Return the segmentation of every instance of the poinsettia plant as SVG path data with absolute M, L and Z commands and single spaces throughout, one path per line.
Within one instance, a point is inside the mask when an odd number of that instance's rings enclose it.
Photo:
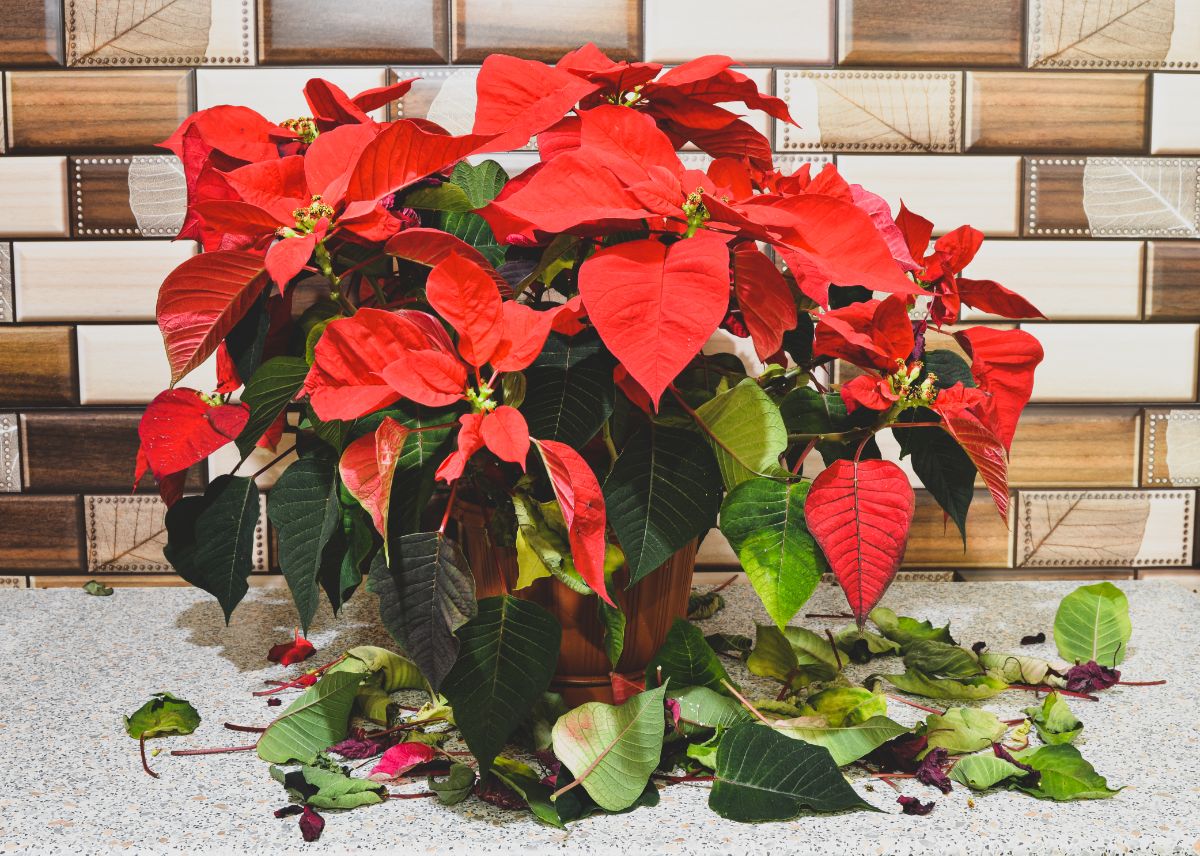
M 411 79 L 349 97 L 328 81 L 311 80 L 304 91 L 312 115 L 276 123 L 244 107 L 219 106 L 192 115 L 164 145 L 183 161 L 189 206 L 181 235 L 203 245 L 162 284 L 157 310 L 173 384 L 149 405 L 141 422 L 137 478 L 151 471 L 169 508 L 167 556 L 181 576 L 215 595 L 228 617 L 247 590 L 260 502 L 253 474 L 237 474 L 257 446 L 295 457 L 269 493 L 266 510 L 278 537 L 278 557 L 304 627 L 315 614 L 321 589 L 337 610 L 369 574 L 392 632 L 436 689 L 456 661 L 457 631 L 477 610 L 453 523 L 462 507 L 484 508 L 494 544 L 517 549 L 523 583 L 549 576 L 614 608 L 618 568 L 635 584 L 719 522 L 772 619 L 781 627 L 794 617 L 827 569 L 834 572 L 860 625 L 897 573 L 914 513 L 914 492 L 901 466 L 882 459 L 875 435 L 892 429 L 923 485 L 962 530 L 977 474 L 1007 518 L 1007 458 L 1019 414 L 1029 398 L 1042 348 L 1025 330 L 959 326 L 962 306 L 1009 318 L 1041 317 L 1037 309 L 998 283 L 962 277 L 983 237 L 966 225 L 932 240 L 932 223 L 844 179 L 833 165 L 777 170 L 766 138 L 726 105 L 734 102 L 792 123 L 784 101 L 762 93 L 723 56 L 704 57 L 666 71 L 656 63 L 612 61 L 590 44 L 552 66 L 506 56 L 489 57 L 478 76 L 475 128 L 458 137 L 425 119 L 376 120 L 372 114 L 410 89 Z M 213 478 L 202 496 L 182 496 L 186 470 L 231 442 L 242 456 L 238 471 Z M 512 179 L 486 154 L 517 149 L 536 139 L 539 163 Z M 217 390 L 190 390 L 180 382 L 210 358 L 216 363 Z M 704 170 L 687 167 L 677 152 L 690 143 L 711 157 Z M 814 449 L 827 465 L 813 479 L 803 471 Z

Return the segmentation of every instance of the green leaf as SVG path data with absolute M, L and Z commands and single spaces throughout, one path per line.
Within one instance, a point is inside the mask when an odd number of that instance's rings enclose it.
M 716 633 L 705 636 L 705 640 L 715 653 L 733 655 L 745 660 L 753 648 L 753 641 L 747 636 L 739 634 Z
M 124 727 L 129 736 L 135 739 L 149 738 L 168 735 L 185 735 L 193 733 L 201 721 L 200 715 L 190 703 L 167 692 L 158 692 L 132 714 L 124 718 Z
M 85 583 L 82 587 L 85 593 L 94 596 L 111 596 L 114 592 L 113 588 L 107 586 L 93 579 Z
M 950 633 L 949 625 L 935 629 L 930 622 L 897 615 L 891 610 L 885 607 L 877 607 L 870 612 L 869 617 L 884 636 L 900 645 L 903 652 L 913 643 L 924 640 L 940 641 L 951 645 L 956 644 Z
M 722 595 L 716 591 L 707 592 L 691 592 L 688 597 L 687 618 L 692 621 L 698 621 L 710 619 L 725 608 L 726 603 Z
M 438 690 L 457 659 L 460 645 L 454 633 L 476 614 L 474 578 L 458 545 L 438 531 L 405 535 L 392 541 L 389 564 L 379 553 L 371 568 L 367 589 L 379 596 L 381 620 L 388 631 L 420 669 L 434 691 Z
M 1073 743 L 1075 739 L 1083 730 L 1083 723 L 1077 719 L 1062 696 L 1057 693 L 1050 693 L 1044 700 L 1042 705 L 1025 708 L 1024 713 L 1030 718 L 1043 742 L 1050 745 Z
M 823 638 L 804 628 L 788 627 L 781 630 L 774 625 L 759 625 L 754 647 L 745 665 L 752 674 L 775 679 L 785 684 L 789 690 L 795 690 L 814 682 L 831 680 L 839 673 L 838 658 L 830 644 Z
M 923 754 L 940 747 L 952 754 L 960 754 L 977 751 L 988 747 L 1002 738 L 1007 728 L 991 711 L 972 708 L 955 707 L 948 710 L 943 714 L 933 714 L 926 718 L 925 733 L 928 737 L 927 748 Z
M 395 467 L 388 519 L 389 539 L 417 532 L 421 529 L 421 518 L 433 493 L 436 470 L 449 452 L 451 429 L 413 431 L 408 435 Z M 390 416 L 409 429 L 427 428 L 448 422 L 445 412 L 437 413 L 422 408 L 399 410 L 390 409 L 377 414 L 381 422 L 384 415 Z M 374 431 L 374 420 L 360 420 L 363 428 Z
M 1121 789 L 1110 789 L 1105 778 L 1097 773 L 1090 763 L 1086 761 L 1075 747 L 1069 744 L 1046 745 L 1015 754 L 1016 759 L 1042 773 L 1039 782 L 1033 786 L 1017 784 L 1018 788 L 1038 798 L 1062 801 L 1085 799 L 1101 799 L 1111 797 Z
M 506 247 L 498 242 L 486 220 L 472 212 L 446 212 L 441 215 L 442 229 L 479 250 L 493 267 L 500 267 L 506 259 Z
M 750 719 L 751 715 L 742 705 L 730 697 L 703 686 L 692 686 L 680 688 L 671 688 L 667 693 L 667 698 L 677 701 L 680 707 L 680 729 L 685 735 L 694 733 L 698 730 L 717 728 L 727 728 Z
M 939 699 L 974 700 L 989 698 L 998 694 L 1008 688 L 1008 684 L 996 676 L 989 674 L 963 679 L 935 678 L 909 668 L 904 674 L 889 674 L 872 676 L 868 681 L 874 678 L 882 678 L 901 690 L 915 695 Z
M 610 606 L 604 601 L 597 598 L 597 606 L 601 622 L 603 626 L 603 643 L 606 655 L 614 669 L 620 659 L 624 646 L 626 627 L 626 617 L 620 609 Z
M 753 378 L 745 378 L 731 389 L 698 407 L 695 413 L 705 427 L 707 438 L 713 448 L 726 489 L 731 490 L 741 483 L 757 476 L 787 474 L 779 465 L 779 458 L 788 445 L 787 432 L 778 407 Z
M 506 741 L 548 687 L 557 663 L 562 629 L 552 614 L 536 604 L 509 596 L 498 596 L 479 601 L 478 614 L 459 629 L 460 650 L 458 659 L 442 684 L 441 691 L 452 705 L 455 720 L 479 766 L 481 775 L 485 775 Z
M 850 625 L 835 634 L 835 643 L 839 649 L 846 653 L 852 662 L 862 664 L 870 661 L 873 657 L 878 656 L 898 654 L 900 650 L 899 644 L 879 634 L 865 630 L 860 631 L 857 627 Z
M 717 753 L 719 749 L 720 743 L 724 736 L 723 732 L 718 730 L 703 743 L 689 743 L 685 751 L 686 756 L 709 770 L 715 770 Z
M 782 821 L 797 818 L 805 807 L 818 811 L 835 811 L 857 808 L 872 809 L 846 782 L 828 749 L 785 736 L 770 728 L 752 722 L 731 728 L 725 735 L 717 752 L 715 781 L 709 799 L 710 808 L 726 819 L 744 822 Z
M 227 625 L 234 609 L 248 591 L 248 579 L 254 563 L 255 532 L 259 519 L 259 491 L 251 478 L 223 475 L 210 482 L 203 495 L 184 497 L 167 511 L 165 521 L 168 537 L 163 554 L 182 578 L 216 597 L 222 608 Z
M 443 805 L 454 805 L 462 802 L 469 796 L 474 786 L 476 778 L 475 771 L 468 765 L 456 762 L 451 764 L 448 776 L 439 781 L 430 776 L 427 780 L 428 787 L 438 795 L 438 801 Z
M 451 174 L 450 182 L 463 190 L 472 207 L 477 209 L 486 205 L 497 197 L 509 180 L 507 173 L 497 161 L 489 159 L 474 165 L 462 160 L 455 166 Z
M 596 803 L 583 788 L 576 788 L 559 795 L 555 801 L 555 805 L 560 817 L 566 824 L 599 813 L 606 813 L 605 809 Z M 653 807 L 659 803 L 659 791 L 653 782 L 647 782 L 646 786 L 631 806 L 619 813 L 628 812 L 640 807 Z
M 967 786 L 974 790 L 984 790 L 1009 779 L 1024 776 L 1028 772 L 990 752 L 970 755 L 959 759 L 949 774 L 949 778 Z
M 250 417 L 235 442 L 243 462 L 254 449 L 257 442 L 298 393 L 309 370 L 309 364 L 304 358 L 283 356 L 273 358 L 263 363 L 247 382 L 241 394 L 241 401 L 250 407 Z
M 789 433 L 807 434 L 823 434 L 840 431 L 846 426 L 847 414 L 844 402 L 839 393 L 821 393 L 811 387 L 797 387 L 786 394 L 779 405 L 780 414 Z
M 327 748 L 345 738 L 353 703 L 366 674 L 350 667 L 335 671 L 330 670 L 313 685 L 305 690 L 280 716 L 270 723 L 258 740 L 257 753 L 262 760 L 273 763 L 292 763 L 310 764 Z
M 998 653 L 983 651 L 979 656 L 979 663 L 986 670 L 1011 683 L 1020 683 L 1034 685 L 1065 686 L 1065 680 L 1060 676 L 1052 673 L 1054 668 L 1050 661 L 1029 656 Z
M 569 544 L 568 530 L 560 507 L 555 500 L 539 504 L 529 495 L 519 492 L 512 496 L 517 526 L 516 548 L 518 561 L 518 578 L 515 588 L 520 590 L 540 578 L 552 575 L 575 593 L 587 596 L 593 594 L 591 589 L 576 569 Z M 625 563 L 622 551 L 614 545 L 606 544 L 605 573 L 609 579 Z
M 305 803 L 316 808 L 345 810 L 384 802 L 387 798 L 386 787 L 376 782 L 366 779 L 353 778 L 343 773 L 312 766 L 304 766 L 298 771 L 286 772 L 273 765 L 270 769 L 272 777 L 303 797 Z
M 527 383 L 526 396 L 519 409 L 526 419 L 532 436 L 542 439 L 561 441 L 579 450 L 593 437 L 613 411 L 614 389 L 612 374 L 613 361 L 594 332 L 587 331 L 572 338 L 551 332 L 536 360 L 525 371 Z
M 893 432 L 901 442 L 901 456 L 911 454 L 913 470 L 933 498 L 956 525 L 963 539 L 964 550 L 966 546 L 966 519 L 973 498 L 977 468 L 956 440 L 940 427 L 918 427 Z
M 933 349 L 925 352 L 923 360 L 925 372 L 935 374 L 937 378 L 934 385 L 945 390 L 961 382 L 966 387 L 973 388 L 977 386 L 968 364 L 957 354 L 952 351 L 941 349 Z
M 553 752 L 597 804 L 609 811 L 620 811 L 631 807 L 638 799 L 660 759 L 664 733 L 664 686 L 634 695 L 619 707 L 591 701 L 570 711 L 558 720 L 553 729 Z
M 428 210 L 461 213 L 473 211 L 477 206 L 473 205 L 467 195 L 462 188 L 455 184 L 446 182 L 436 186 L 428 187 L 421 187 L 409 192 L 404 196 L 403 205 L 407 207 Z
M 928 675 L 938 677 L 967 678 L 981 674 L 983 670 L 973 653 L 964 648 L 935 640 L 918 640 L 907 646 L 904 655 L 904 663 L 907 669 L 918 671 Z
M 1057 611 L 1054 624 L 1054 637 L 1060 656 L 1071 662 L 1095 661 L 1100 665 L 1113 667 L 1123 662 L 1126 644 L 1132 633 L 1128 602 L 1123 592 L 1109 581 L 1081 587 L 1064 597 Z
M 808 725 L 778 725 L 775 729 L 787 737 L 826 748 L 839 768 L 863 757 L 888 741 L 909 732 L 909 729 L 880 714 L 861 722 L 840 726 L 820 727 Z
M 494 775 L 523 798 L 533 814 L 539 820 L 555 828 L 565 829 L 565 824 L 559 816 L 558 810 L 550 798 L 553 789 L 541 783 L 541 777 L 526 764 L 503 757 L 498 757 L 494 760 L 492 771 Z
M 885 716 L 887 712 L 886 696 L 861 687 L 830 687 L 809 697 L 801 710 L 801 716 L 819 716 L 824 718 L 831 727 L 859 724 L 877 716 Z
M 425 681 L 416 665 L 411 661 L 396 653 L 377 646 L 363 645 L 348 650 L 343 661 L 331 667 L 328 671 L 339 670 L 357 672 L 365 671 L 379 678 L 381 689 L 389 693 L 405 689 L 420 689 L 424 687 Z
M 662 645 L 647 665 L 645 670 L 647 687 L 657 687 L 669 681 L 677 688 L 697 686 L 707 687 L 719 692 L 727 692 L 722 681 L 732 682 L 717 656 L 705 641 L 703 633 L 699 628 L 683 619 L 676 619 L 669 631 Z
M 730 492 L 721 506 L 720 527 L 735 552 L 751 583 L 771 618 L 782 630 L 812 595 L 827 567 L 824 557 L 805 525 L 804 506 L 810 482 L 785 483 L 764 478 L 756 478 L 743 482 Z
M 603 490 L 608 519 L 626 556 L 632 585 L 663 564 L 675 552 L 712 527 L 720 504 L 720 474 L 714 456 L 705 440 L 695 431 L 659 425 L 651 422 L 629 439 L 604 483 Z

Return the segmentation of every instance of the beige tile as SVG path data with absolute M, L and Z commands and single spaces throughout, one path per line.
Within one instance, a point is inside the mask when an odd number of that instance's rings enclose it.
M 905 0 L 840 0 L 838 7 L 839 65 L 882 66 L 892 65 L 942 67 L 981 66 L 1012 66 L 1021 64 L 1024 0 Z
M 189 3 L 131 3 L 120 0 L 66 0 L 67 43 L 67 65 L 93 67 L 111 66 L 126 67 L 133 63 L 141 67 L 158 65 L 189 66 L 210 64 L 249 65 L 254 63 L 255 13 L 253 0 L 195 0 Z
M 1034 401 L 1092 402 L 1153 401 L 1195 401 L 1197 379 L 1197 342 L 1200 325 L 1192 324 L 1023 324 L 1022 328 L 1036 336 L 1044 348 L 1045 359 L 1035 372 Z
M 644 0 L 646 59 L 666 63 L 683 61 L 705 54 L 726 54 L 743 63 L 798 63 L 819 65 L 832 63 L 833 0 L 792 0 L 783 8 L 777 0 L 743 0 L 735 4 L 721 0 Z
M 312 67 L 307 68 L 200 69 L 196 73 L 196 101 L 198 109 L 225 104 L 248 106 L 273 121 L 310 115 L 311 111 L 304 98 L 303 89 L 310 79 L 319 77 L 329 80 L 352 96 L 364 90 L 385 85 L 386 69 L 382 67 Z M 383 108 L 371 114 L 382 121 Z
M 1186 566 L 1191 563 L 1195 507 L 1195 491 L 1024 491 L 1019 494 L 1017 567 L 1119 567 Z
M 1151 124 L 1151 154 L 1195 154 L 1200 152 L 1200 74 L 1159 73 L 1153 75 L 1153 94 Z
M 22 473 L 18 421 L 16 413 L 0 413 L 0 493 L 13 493 L 20 492 L 22 487 Z
M 1009 466 L 1009 482 L 1012 487 L 1064 488 L 1069 487 L 1132 487 L 1137 485 L 1141 441 L 1140 412 L 1136 407 L 1115 407 L 1030 405 L 1022 413 L 1013 441 Z
M 976 490 L 967 517 L 967 544 L 964 552 L 962 537 L 953 522 L 948 522 L 943 511 L 926 490 L 917 490 L 917 505 L 903 562 L 905 568 L 1012 567 L 1012 538 L 986 490 Z
M 861 184 L 886 198 L 897 211 L 901 198 L 910 209 L 933 221 L 938 234 L 969 224 L 989 235 L 1012 236 L 1017 234 L 1020 202 L 1021 162 L 1019 157 L 997 156 L 961 157 L 942 155 L 917 157 L 874 155 L 841 155 L 837 157 L 838 168 L 849 181 Z
M 172 572 L 171 566 L 163 555 L 163 548 L 167 540 L 165 519 L 166 507 L 158 496 L 84 496 L 84 505 L 87 560 L 87 570 L 91 573 L 120 573 L 147 574 Z M 260 516 L 254 534 L 253 573 L 265 573 L 268 569 L 265 498 L 260 496 Z
M 6 576 L 0 576 L 0 589 L 23 589 L 27 587 L 27 578 L 24 576 L 4 575 Z
M 1147 579 L 1170 580 L 1188 588 L 1194 594 L 1200 593 L 1200 569 L 1193 568 L 1189 569 L 1138 569 L 1136 579 Z
M 67 161 L 65 157 L 0 157 L 0 237 L 69 237 L 69 225 L 67 209 Z
M 1164 409 L 1155 408 L 1145 410 L 1145 435 L 1143 445 L 1143 467 L 1141 483 L 1147 487 L 1179 487 L 1200 485 L 1200 409 Z
M 154 321 L 159 285 L 174 268 L 197 251 L 194 242 L 134 241 L 73 241 L 69 242 L 17 242 L 13 244 L 18 321 L 98 320 L 107 321 Z
M 1132 580 L 1137 577 L 1132 569 L 1101 568 L 1091 568 L 1077 569 L 1055 567 L 1051 568 L 981 569 L 960 569 L 956 576 L 967 582 L 1061 581 L 1076 581 L 1080 584 L 1089 583 L 1098 580 Z
M 1026 297 L 1051 320 L 1140 320 L 1141 290 L 1143 243 L 1136 241 L 1073 241 L 1057 240 L 1035 241 L 993 241 L 984 242 L 979 252 L 964 273 L 970 278 L 994 280 Z M 964 307 L 963 318 L 969 320 L 997 318 L 984 312 Z
M 76 330 L 80 392 L 80 403 L 86 405 L 147 403 L 169 386 L 170 372 L 161 335 L 154 324 L 115 325 L 80 325 Z M 182 380 L 180 386 L 206 391 L 214 389 L 216 384 L 215 357 L 210 358 Z
M 1027 15 L 1028 39 L 1027 45 L 1028 63 L 1032 67 L 1095 69 L 1145 68 L 1194 69 L 1200 64 L 1200 6 L 1192 0 L 1156 0 L 1152 2 L 1097 2 L 1093 0 L 1030 0 Z
M 782 151 L 813 150 L 864 152 L 954 152 L 960 149 L 962 75 L 958 72 L 863 70 L 841 70 L 835 71 L 782 69 L 777 72 L 778 95 L 786 100 L 799 127 L 780 122 L 777 126 L 777 147 Z

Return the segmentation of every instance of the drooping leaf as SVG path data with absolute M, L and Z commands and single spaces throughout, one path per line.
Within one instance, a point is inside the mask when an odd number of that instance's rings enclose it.
M 305 804 L 319 808 L 342 810 L 381 803 L 387 798 L 385 787 L 368 779 L 354 778 L 339 771 L 313 766 L 304 766 L 296 771 L 284 771 L 273 765 L 270 769 L 271 776 L 285 786 L 292 793 L 302 796 Z
M 813 682 L 830 680 L 838 674 L 838 657 L 831 646 L 824 638 L 809 630 L 797 627 L 786 627 L 781 631 L 776 625 L 758 625 L 754 647 L 746 662 L 746 666 L 752 674 L 771 678 L 782 682 L 791 690 L 803 687 Z
M 1001 679 L 990 674 L 961 679 L 945 678 L 935 678 L 910 669 L 902 674 L 889 674 L 874 676 L 884 679 L 902 691 L 921 696 L 939 699 L 974 700 L 989 698 L 998 694 L 1008 688 L 1008 684 Z
M 870 612 L 869 617 L 885 637 L 897 643 L 903 651 L 915 642 L 923 640 L 934 640 L 953 645 L 955 641 L 950 634 L 949 625 L 935 628 L 928 620 L 919 621 L 916 619 L 904 616 L 897 616 L 895 612 L 885 607 L 877 607 Z
M 1008 482 L 1008 450 L 992 428 L 971 413 L 963 412 L 956 415 L 943 413 L 942 427 L 957 442 L 973 463 L 989 492 L 1002 518 L 1007 526 L 1009 505 Z
M 253 451 L 257 442 L 298 394 L 310 367 L 304 358 L 283 356 L 270 359 L 261 366 L 248 381 L 241 395 L 242 402 L 250 407 L 249 419 L 235 442 L 243 460 Z
M 1043 742 L 1049 744 L 1073 743 L 1083 729 L 1083 723 L 1076 718 L 1064 698 L 1053 691 L 1044 700 L 1042 705 L 1025 708 L 1024 712 L 1031 720 Z
M 810 487 L 807 482 L 787 483 L 764 478 L 756 478 L 741 483 L 727 495 L 721 506 L 720 520 L 721 530 L 736 553 L 750 581 L 768 613 L 782 630 L 813 594 L 826 568 L 824 558 L 805 525 L 804 504 Z
M 1006 727 L 993 712 L 981 709 L 957 707 L 948 709 L 944 714 L 931 714 L 926 720 L 925 734 L 929 737 L 925 755 L 939 747 L 952 754 L 960 754 L 977 751 L 989 747 L 1004 735 Z
M 819 716 L 825 719 L 830 726 L 836 726 L 859 724 L 873 717 L 887 715 L 887 701 L 886 696 L 861 687 L 850 687 L 834 686 L 825 689 L 809 697 L 801 709 L 801 716 Z
M 703 438 L 695 431 L 659 425 L 651 422 L 628 440 L 604 483 L 605 500 L 609 519 L 626 557 L 632 585 L 663 564 L 673 554 L 713 525 L 720 502 L 720 476 L 713 454 Z
M 333 462 L 307 456 L 295 462 L 281 475 L 268 495 L 267 512 L 277 534 L 280 566 L 296 606 L 301 626 L 307 632 L 318 606 L 321 580 L 340 575 L 340 557 L 336 554 L 342 540 L 335 538 L 341 523 L 341 511 Z
M 346 668 L 327 672 L 313 685 L 309 687 L 274 720 L 260 736 L 257 746 L 257 754 L 262 760 L 274 763 L 313 763 L 320 753 L 346 736 L 351 711 L 357 692 L 365 677 L 366 672 Z
M 438 795 L 438 802 L 445 806 L 459 804 L 469 796 L 476 782 L 476 775 L 474 770 L 468 765 L 456 762 L 451 765 L 448 776 L 442 780 L 436 780 L 431 777 L 427 780 L 428 787 Z
M 731 490 L 741 483 L 757 476 L 780 474 L 779 457 L 787 446 L 787 432 L 778 408 L 754 378 L 746 378 L 730 389 L 697 408 L 696 412 L 716 456 L 726 490 Z
M 1031 786 L 1017 782 L 1016 787 L 1038 798 L 1062 801 L 1084 799 L 1099 799 L 1110 798 L 1121 789 L 1110 789 L 1106 779 L 1095 771 L 1092 765 L 1084 759 L 1076 747 L 1066 743 L 1029 749 L 1015 754 L 1017 761 L 1028 765 L 1041 774 L 1037 784 Z
M 1009 779 L 1024 776 L 1026 771 L 1003 759 L 998 757 L 991 751 L 967 756 L 959 759 L 949 774 L 949 778 L 967 786 L 974 790 L 985 790 Z
M 592 701 L 571 710 L 557 721 L 553 730 L 553 752 L 598 805 L 609 811 L 619 811 L 630 808 L 638 799 L 660 759 L 664 732 L 664 687 L 636 694 L 619 707 Z
M 906 733 L 910 730 L 884 716 L 874 716 L 866 720 L 847 725 L 822 727 L 811 725 L 777 725 L 775 729 L 785 736 L 827 749 L 839 768 L 859 759 L 888 741 Z
M 918 640 L 907 646 L 904 653 L 905 667 L 935 677 L 965 678 L 981 674 L 983 669 L 975 656 L 967 649 L 935 640 Z
M 996 652 L 984 651 L 979 654 L 979 662 L 982 667 L 1009 682 L 1033 685 L 1045 685 L 1063 687 L 1066 683 L 1064 678 L 1054 673 L 1056 669 L 1049 661 L 1039 658 L 1021 655 L 1015 655 Z
M 93 579 L 86 582 L 82 588 L 87 594 L 95 596 L 110 596 L 114 593 L 114 589 L 99 582 Z
M 147 406 L 138 425 L 138 432 L 144 464 L 139 460 L 135 480 L 139 480 L 146 465 L 162 483 L 169 475 L 182 472 L 226 445 L 242 431 L 249 417 L 249 411 L 244 405 L 215 403 L 197 390 L 176 388 L 163 391 Z
M 953 437 L 936 427 L 919 427 L 894 432 L 901 442 L 902 454 L 911 454 L 913 470 L 934 499 L 956 525 L 966 546 L 966 517 L 974 495 L 974 486 L 977 469 L 970 457 Z
M 150 738 L 168 735 L 185 735 L 193 733 L 202 719 L 191 703 L 168 692 L 153 693 L 151 698 L 133 713 L 123 718 L 125 729 L 129 736 L 136 739 Z
M 699 628 L 684 619 L 676 619 L 669 631 L 662 645 L 646 666 L 647 687 L 661 686 L 668 681 L 676 688 L 703 686 L 723 693 L 728 692 L 722 681 L 732 682 L 717 656 L 705 641 L 703 633 Z
M 744 822 L 758 822 L 788 820 L 799 816 L 804 808 L 820 811 L 835 811 L 857 808 L 872 808 L 851 787 L 842 776 L 829 750 L 800 740 L 793 740 L 770 728 L 754 723 L 746 723 L 730 729 L 723 738 L 716 758 L 716 778 L 709 799 L 709 807 L 723 818 Z
M 861 627 L 868 613 L 879 602 L 899 567 L 906 547 L 909 530 L 915 511 L 915 495 L 903 471 L 891 461 L 856 461 L 838 460 L 819 474 L 813 482 L 805 502 L 807 525 L 833 570 Z
M 544 823 L 560 829 L 565 829 L 565 824 L 559 815 L 557 807 L 550 799 L 553 789 L 541 781 L 541 777 L 529 766 L 518 761 L 503 757 L 497 757 L 493 763 L 492 773 L 505 784 L 516 792 L 524 799 L 535 818 Z
M 592 438 L 613 411 L 613 387 L 612 360 L 593 331 L 586 331 L 573 338 L 551 332 L 539 356 L 525 371 L 527 389 L 524 402 L 518 407 L 528 422 L 531 435 L 541 439 L 556 440 L 580 449 Z
M 442 683 L 441 690 L 454 710 L 455 721 L 485 774 L 509 737 L 550 683 L 558 658 L 561 628 L 551 614 L 536 604 L 506 595 L 480 600 L 477 615 L 457 630 L 460 647 L 458 659 Z
M 251 478 L 224 475 L 210 482 L 203 495 L 183 498 L 168 510 L 165 519 L 169 538 L 163 549 L 164 555 L 182 578 L 216 597 L 222 608 L 227 624 L 234 609 L 248 591 L 248 579 L 254 563 L 255 533 L 260 514 L 259 491 Z
M 624 647 L 627 620 L 625 614 L 618 608 L 613 607 L 598 598 L 597 603 L 600 619 L 604 629 L 603 636 L 603 647 L 611 665 L 615 668 L 621 657 Z
M 892 655 L 901 652 L 899 644 L 879 634 L 864 630 L 860 630 L 855 626 L 849 626 L 835 634 L 835 643 L 839 649 L 847 653 L 853 663 L 866 663 L 876 656 Z
M 1070 662 L 1094 661 L 1108 667 L 1119 665 L 1124 660 L 1126 645 L 1132 634 L 1128 602 L 1123 592 L 1109 581 L 1081 587 L 1064 597 L 1055 616 L 1054 635 L 1059 655 Z
M 476 615 L 474 578 L 458 545 L 437 531 L 405 535 L 392 542 L 389 562 L 378 556 L 372 566 L 367 588 L 379 596 L 381 621 L 417 666 L 436 692 L 455 663 L 459 652 L 459 642 L 454 633 Z
M 688 598 L 687 619 L 694 621 L 706 620 L 713 617 L 723 609 L 726 604 L 723 596 L 715 590 L 707 592 L 691 592 Z

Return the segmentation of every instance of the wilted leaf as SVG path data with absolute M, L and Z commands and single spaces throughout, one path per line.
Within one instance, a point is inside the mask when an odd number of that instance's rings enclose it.
M 131 715 L 124 717 L 124 726 L 129 736 L 135 739 L 142 739 L 168 735 L 189 735 L 199 726 L 201 719 L 194 707 L 186 700 L 179 698 L 168 692 L 153 693 L 153 697 Z
M 1000 740 L 1007 728 L 991 711 L 972 708 L 949 708 L 944 714 L 932 714 L 926 720 L 925 733 L 928 738 L 926 753 L 940 747 L 953 754 L 961 754 L 981 750 Z
M 1025 708 L 1024 712 L 1030 718 L 1043 742 L 1049 744 L 1073 743 L 1075 739 L 1083 730 L 1083 723 L 1075 717 L 1065 700 L 1057 693 L 1050 693 L 1044 700 L 1042 705 Z
M 684 619 L 676 619 L 669 631 L 663 644 L 646 666 L 647 687 L 660 686 L 669 680 L 674 688 L 693 687 L 707 687 L 719 692 L 726 692 L 723 681 L 730 681 L 728 674 L 711 648 L 705 640 L 701 630 Z
M 87 594 L 95 596 L 110 596 L 114 593 L 113 589 L 95 580 L 90 580 L 81 587 Z

